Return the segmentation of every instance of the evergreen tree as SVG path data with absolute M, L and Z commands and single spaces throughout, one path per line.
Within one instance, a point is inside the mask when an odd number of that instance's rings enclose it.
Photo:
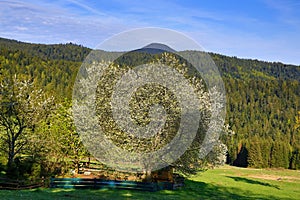
M 261 143 L 258 137 L 256 136 L 255 136 L 251 138 L 249 143 L 248 160 L 247 160 L 250 167 L 258 168 L 262 168 L 263 166 L 263 159 L 261 147 Z

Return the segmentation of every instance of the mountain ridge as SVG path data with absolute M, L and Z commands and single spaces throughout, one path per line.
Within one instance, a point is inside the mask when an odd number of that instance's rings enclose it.
M 36 43 L 24 42 L 19 40 L 0 37 L 0 47 L 4 46 L 12 50 L 18 49 L 23 46 L 21 45 L 32 46 L 47 47 L 51 48 L 52 47 L 56 47 L 71 46 L 84 49 L 86 51 L 92 51 L 93 49 L 79 44 L 71 43 L 73 42 L 65 43 L 52 44 Z M 230 56 L 218 53 L 212 52 L 205 52 L 211 55 L 223 56 L 226 57 L 236 59 L 240 59 L 250 61 L 254 61 L 263 62 L 271 64 L 281 64 L 295 66 L 300 67 L 300 64 L 292 64 L 286 63 L 279 61 L 270 61 L 252 58 L 245 58 L 234 56 Z M 158 43 L 151 43 L 138 49 L 148 48 L 157 49 L 161 49 L 154 46 L 156 44 L 163 45 L 165 44 Z M 161 50 L 164 50 L 170 52 L 176 52 L 174 49 L 165 45 L 166 47 L 170 48 L 169 50 L 163 49 Z M 17 49 L 15 46 L 11 48 L 9 44 L 20 45 Z M 98 49 L 102 52 L 104 50 Z M 191 51 L 189 50 L 184 50 L 187 51 Z M 88 54 L 87 52 L 86 57 Z

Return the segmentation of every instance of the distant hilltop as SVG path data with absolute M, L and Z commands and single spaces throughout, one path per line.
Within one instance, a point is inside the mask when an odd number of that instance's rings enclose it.
M 175 50 L 164 44 L 158 43 L 152 43 L 150 44 L 149 44 L 143 47 L 142 49 L 157 49 L 162 50 L 166 52 L 172 52 L 172 53 L 176 52 Z
M 160 54 L 166 52 L 168 52 L 175 53 L 176 51 L 168 46 L 164 44 L 158 43 L 151 43 L 139 49 L 137 49 L 130 52 L 139 52 L 153 54 Z

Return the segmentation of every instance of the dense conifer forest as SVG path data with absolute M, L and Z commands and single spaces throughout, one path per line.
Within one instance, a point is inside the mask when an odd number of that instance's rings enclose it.
M 235 134 L 222 137 L 223 142 L 228 146 L 227 162 L 232 165 L 245 167 L 266 168 L 279 168 L 300 169 L 300 66 L 290 65 L 277 62 L 269 62 L 231 57 L 210 53 L 222 76 L 226 88 L 227 110 L 226 121 Z M 26 43 L 0 38 L 0 82 L 8 78 L 12 80 L 14 76 L 26 80 L 30 80 L 35 89 L 44 89 L 46 96 L 54 96 L 54 104 L 62 105 L 56 109 L 58 114 L 51 118 L 53 123 L 45 121 L 48 130 L 41 130 L 33 125 L 30 129 L 34 135 L 47 131 L 57 131 L 56 137 L 60 139 L 57 123 L 68 131 L 75 128 L 69 126 L 70 121 L 64 119 L 60 120 L 61 116 L 70 115 L 66 109 L 70 107 L 72 96 L 72 88 L 79 68 L 82 62 L 92 49 L 71 43 L 50 45 Z M 6 165 L 7 160 L 6 151 L 0 148 L 0 168 Z M 80 145 L 73 143 L 74 150 L 68 152 L 79 156 Z M 55 172 L 50 163 L 46 164 L 47 158 L 41 161 L 48 167 L 47 172 Z M 59 150 L 52 150 L 52 154 L 66 153 L 63 147 Z M 36 149 L 26 149 L 23 151 L 32 152 L 45 147 L 37 146 Z M 38 170 L 31 166 L 31 171 Z M 5 128 L 0 128 L 3 133 Z M 46 155 L 39 155 L 45 158 Z

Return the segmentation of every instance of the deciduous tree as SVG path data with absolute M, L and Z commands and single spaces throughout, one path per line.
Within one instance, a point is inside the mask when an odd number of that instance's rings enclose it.
M 49 97 L 41 90 L 35 89 L 33 84 L 28 80 L 19 79 L 16 75 L 12 77 L 3 77 L 0 86 L 0 139 L 4 142 L 0 149 L 7 154 L 7 162 L 8 170 L 13 170 L 15 163 L 15 159 L 17 155 L 23 153 L 27 148 L 32 134 L 41 121 L 45 119 L 49 113 L 53 102 L 53 98 Z

